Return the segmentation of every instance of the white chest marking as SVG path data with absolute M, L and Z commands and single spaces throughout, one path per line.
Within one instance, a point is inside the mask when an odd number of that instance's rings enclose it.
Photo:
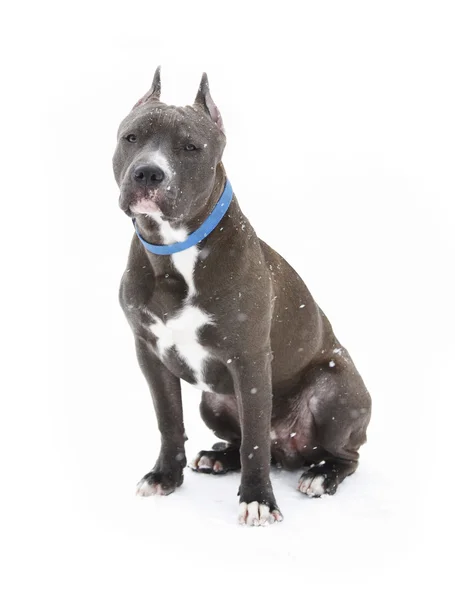
M 211 323 L 211 319 L 209 315 L 197 307 L 190 305 L 185 305 L 178 315 L 164 323 L 159 319 L 155 318 L 156 322 L 151 325 L 150 329 L 157 338 L 157 344 L 160 355 L 164 355 L 168 349 L 174 346 L 181 357 L 192 370 L 196 381 L 196 386 L 210 392 L 210 388 L 204 383 L 204 364 L 210 353 L 199 343 L 198 336 L 198 331 L 205 325 Z
M 197 292 L 194 283 L 193 273 L 198 254 L 197 246 L 194 246 L 183 251 L 171 255 L 171 259 L 175 267 L 182 275 L 188 287 L 188 294 L 183 306 L 176 316 L 164 322 L 156 317 L 150 329 L 157 338 L 157 344 L 160 355 L 164 355 L 168 349 L 174 346 L 181 357 L 192 370 L 196 379 L 195 386 L 206 391 L 211 390 L 204 382 L 204 368 L 205 362 L 209 356 L 209 352 L 199 343 L 198 336 L 199 330 L 204 326 L 213 322 L 212 316 L 191 303 Z M 177 229 L 172 228 L 168 222 L 164 221 L 158 217 L 157 220 L 160 227 L 160 232 L 164 242 L 168 244 L 185 240 L 188 232 L 183 228 Z

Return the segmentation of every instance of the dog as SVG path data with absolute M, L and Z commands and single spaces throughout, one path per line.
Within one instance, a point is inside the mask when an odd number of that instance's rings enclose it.
M 210 450 L 201 450 L 190 465 L 195 472 L 217 474 L 241 469 L 238 521 L 243 525 L 265 525 L 283 520 L 270 481 L 270 464 L 303 471 L 297 489 L 311 498 L 334 493 L 344 478 L 357 470 L 360 446 L 364 443 L 371 412 L 371 398 L 347 350 L 338 341 L 328 320 L 297 273 L 279 254 L 259 238 L 242 212 L 221 161 L 226 140 L 221 114 L 212 98 L 205 72 L 192 106 L 178 107 L 160 102 L 161 83 L 159 66 L 151 87 L 121 123 L 112 167 L 120 190 L 119 205 L 135 226 L 127 266 L 120 285 L 120 302 L 134 336 L 139 365 L 149 385 L 161 436 L 161 449 L 153 469 L 139 482 L 137 492 L 139 496 L 168 495 L 182 485 L 186 458 L 180 379 L 202 390 L 200 411 L 203 420 L 221 441 Z

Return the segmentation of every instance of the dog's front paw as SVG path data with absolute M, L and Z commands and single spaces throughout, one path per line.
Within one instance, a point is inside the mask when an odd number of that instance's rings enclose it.
M 240 503 L 238 520 L 240 524 L 254 526 L 266 526 L 277 521 L 279 522 L 283 520 L 283 517 L 278 507 L 272 508 L 268 505 L 254 501 L 249 503 L 245 502 Z
M 171 494 L 178 487 L 183 483 L 183 472 L 176 472 L 172 471 L 166 472 L 153 470 L 144 476 L 137 485 L 136 493 L 138 496 L 167 495 Z
M 240 524 L 254 526 L 266 526 L 283 520 L 283 516 L 276 503 L 270 482 L 266 485 L 240 487 L 239 491 L 240 503 L 238 520 Z

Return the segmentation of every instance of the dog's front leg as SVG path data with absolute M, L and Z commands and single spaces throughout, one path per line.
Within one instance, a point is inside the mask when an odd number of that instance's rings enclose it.
M 154 404 L 161 438 L 161 448 L 159 456 L 153 469 L 145 475 L 138 485 L 137 491 L 138 495 L 147 496 L 155 494 L 162 495 L 168 495 L 183 483 L 183 470 L 186 465 L 186 459 L 184 445 L 186 438 L 184 428 L 180 380 L 169 371 L 151 350 L 143 339 L 136 338 L 136 352 L 141 369 L 148 383 Z
M 241 444 L 241 482 L 239 491 L 240 501 L 239 521 L 243 524 L 254 525 L 263 525 L 276 521 L 282 521 L 282 516 L 276 503 L 270 479 L 270 461 L 271 457 L 270 438 L 272 403 L 271 360 L 271 354 L 269 349 L 253 356 L 246 355 L 233 361 L 232 373 L 239 410 L 242 437 Z

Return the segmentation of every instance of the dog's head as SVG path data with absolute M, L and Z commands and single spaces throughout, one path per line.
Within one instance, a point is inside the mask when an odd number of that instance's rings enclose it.
M 139 100 L 119 127 L 117 145 L 113 159 L 114 174 L 120 189 L 120 207 L 130 217 L 141 214 L 160 217 L 167 221 L 185 220 L 197 215 L 207 200 L 214 185 L 216 168 L 221 159 L 226 141 L 221 116 L 211 97 L 207 77 L 203 74 L 195 101 L 192 106 L 176 107 L 160 102 L 161 80 L 158 66 L 150 90 Z

